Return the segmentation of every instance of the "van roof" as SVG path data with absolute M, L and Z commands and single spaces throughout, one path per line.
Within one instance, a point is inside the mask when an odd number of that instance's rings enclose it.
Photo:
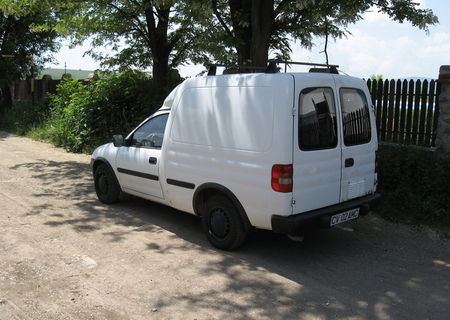
M 272 83 L 278 79 L 287 77 L 291 77 L 297 80 L 306 81 L 314 79 L 316 81 L 322 79 L 328 79 L 333 78 L 336 82 L 352 84 L 364 82 L 362 79 L 345 75 L 324 73 L 297 72 L 299 73 L 251 73 L 229 74 L 209 76 L 201 76 L 187 79 L 175 88 L 166 98 L 161 109 L 170 109 L 178 92 L 183 91 L 187 88 L 202 87 L 225 87 L 232 86 L 236 87 L 253 86 L 271 86 Z
M 207 86 L 218 85 L 235 85 L 242 86 L 256 84 L 264 85 L 266 83 L 272 81 L 276 81 L 277 78 L 284 77 L 292 77 L 296 79 L 300 79 L 306 81 L 309 79 L 328 79 L 333 78 L 337 80 L 346 82 L 362 81 L 362 79 L 346 75 L 338 74 L 315 72 L 288 72 L 284 73 L 251 73 L 229 74 L 210 76 L 204 76 L 188 79 L 189 86 L 194 86 L 203 85 Z

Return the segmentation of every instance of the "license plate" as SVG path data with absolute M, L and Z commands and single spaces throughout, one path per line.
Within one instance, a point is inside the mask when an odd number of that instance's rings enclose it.
M 360 208 L 356 208 L 344 212 L 342 213 L 331 216 L 331 220 L 330 225 L 331 226 L 337 225 L 342 223 L 348 221 L 358 218 Z

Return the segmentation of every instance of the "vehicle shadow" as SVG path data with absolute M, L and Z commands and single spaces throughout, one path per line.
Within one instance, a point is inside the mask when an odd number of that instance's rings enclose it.
M 33 172 L 33 178 L 38 180 L 40 185 L 34 196 L 47 197 L 52 203 L 56 200 L 69 200 L 80 210 L 60 210 L 59 214 L 49 215 L 45 224 L 56 228 L 66 224 L 81 232 L 101 231 L 104 225 L 111 224 L 128 227 L 119 232 L 105 232 L 111 242 L 120 242 L 138 232 L 159 232 L 166 230 L 185 241 L 161 242 L 147 242 L 147 250 L 163 255 L 189 250 L 215 255 L 217 262 L 213 264 L 199 264 L 198 273 L 207 276 L 218 274 L 226 275 L 227 280 L 226 288 L 197 293 L 189 292 L 160 298 L 156 308 L 169 308 L 188 304 L 199 310 L 219 311 L 235 319 L 261 318 L 280 319 L 337 319 L 341 318 L 366 319 L 445 319 L 450 309 L 450 258 L 449 243 L 437 241 L 374 218 L 363 218 L 354 228 L 322 230 L 315 231 L 302 243 L 291 242 L 287 237 L 266 231 L 256 231 L 251 233 L 245 246 L 237 251 L 225 252 L 212 248 L 203 235 L 198 218 L 158 204 L 126 195 L 121 202 L 115 205 L 104 205 L 96 199 L 89 165 L 74 161 L 58 161 L 38 160 L 9 168 L 15 170 L 26 168 Z M 44 214 L 55 204 L 43 204 L 27 214 Z M 260 276 L 265 270 L 278 276 Z M 288 279 L 293 285 L 288 285 L 280 279 Z

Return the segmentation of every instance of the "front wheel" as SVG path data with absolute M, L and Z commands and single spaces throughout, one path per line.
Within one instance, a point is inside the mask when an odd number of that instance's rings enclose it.
M 107 165 L 102 163 L 96 169 L 94 173 L 94 178 L 95 190 L 99 200 L 104 203 L 111 204 L 117 202 L 119 198 L 121 191 L 120 187 L 117 182 L 115 178 L 114 173 Z
M 229 250 L 240 247 L 245 241 L 248 232 L 240 215 L 229 199 L 221 195 L 214 195 L 206 202 L 202 217 L 202 223 L 203 229 L 206 234 L 207 238 L 212 245 L 220 249 Z

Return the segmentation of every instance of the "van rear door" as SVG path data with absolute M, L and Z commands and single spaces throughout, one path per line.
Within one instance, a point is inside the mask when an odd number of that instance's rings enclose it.
M 342 123 L 342 177 L 340 202 L 342 202 L 363 196 L 375 192 L 375 152 L 377 148 L 377 140 L 373 112 L 369 93 L 363 86 L 348 86 L 348 84 L 340 84 L 337 80 Z
M 293 155 L 293 214 L 300 213 L 336 204 L 340 202 L 341 176 L 342 172 L 341 149 L 339 133 L 340 129 L 337 94 L 333 77 L 328 74 L 301 74 L 295 76 L 294 120 Z

